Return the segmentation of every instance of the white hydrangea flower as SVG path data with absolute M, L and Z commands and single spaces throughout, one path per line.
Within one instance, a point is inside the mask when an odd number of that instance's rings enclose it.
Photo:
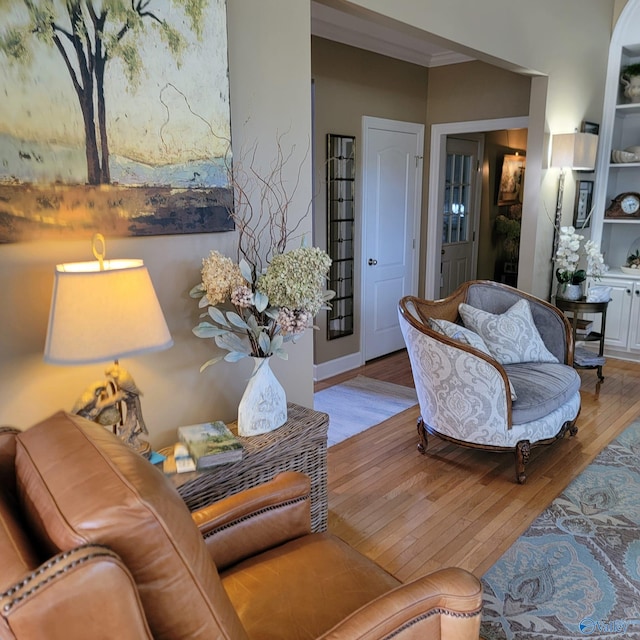
M 192 329 L 195 335 L 202 338 L 213 338 L 217 346 L 229 352 L 223 359 L 233 362 L 249 355 L 260 358 L 275 355 L 286 358 L 283 342 L 311 327 L 313 318 L 324 305 L 329 297 L 323 290 L 331 262 L 327 253 L 317 248 L 303 247 L 284 254 L 276 254 L 264 273 L 256 279 L 254 268 L 243 259 L 239 265 L 214 250 L 203 260 L 202 282 L 191 290 L 190 295 L 200 299 L 200 307 L 208 306 L 208 318 Z M 224 357 L 217 355 L 203 365 L 202 370 Z M 233 310 L 223 303 L 233 304 Z
M 283 307 L 280 309 L 277 322 L 281 326 L 281 330 L 284 335 L 297 335 L 303 333 L 310 323 L 312 317 L 307 311 L 294 311 Z
M 253 295 L 251 289 L 245 285 L 241 285 L 233 290 L 231 294 L 231 301 L 234 306 L 242 308 L 250 308 L 253 304 Z
M 202 284 L 209 304 L 215 305 L 229 300 L 232 290 L 246 282 L 241 274 L 239 266 L 230 259 L 224 256 L 216 250 L 212 250 L 207 258 L 202 260 Z
M 315 247 L 302 247 L 283 254 L 277 255 L 273 258 L 264 275 L 258 280 L 257 289 L 268 296 L 271 305 L 294 310 L 305 310 L 312 316 L 316 315 L 324 303 L 322 290 L 331 262 L 329 256 L 323 251 Z

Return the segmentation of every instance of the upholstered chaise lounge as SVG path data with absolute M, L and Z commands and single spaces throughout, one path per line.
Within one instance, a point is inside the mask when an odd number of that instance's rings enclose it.
M 356 639 L 478 638 L 482 595 L 479 581 L 468 572 L 454 568 L 444 569 L 404 585 L 330 533 L 311 534 L 309 480 L 303 473 L 286 472 L 264 485 L 233 496 L 192 514 L 161 472 L 98 424 L 61 412 L 24 432 L 0 428 L 0 638 L 27 640 L 187 640 Z
M 532 447 L 553 442 L 569 431 L 572 436 L 578 431 L 575 422 L 580 410 L 580 379 L 573 367 L 573 335 L 567 319 L 557 308 L 544 301 L 506 285 L 489 281 L 470 281 L 462 285 L 448 298 L 432 301 L 407 296 L 399 302 L 400 323 L 408 350 L 421 414 L 418 424 L 419 450 L 424 453 L 427 447 L 427 432 L 462 445 L 489 450 L 515 452 L 516 478 L 521 483 L 526 481 L 525 467 Z

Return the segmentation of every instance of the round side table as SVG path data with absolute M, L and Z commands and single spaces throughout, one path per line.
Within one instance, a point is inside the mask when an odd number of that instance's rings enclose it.
M 571 316 L 570 320 L 572 327 L 574 339 L 574 345 L 578 340 L 586 342 L 598 342 L 599 346 L 596 360 L 597 364 L 589 364 L 587 359 L 585 364 L 581 364 L 574 359 L 574 367 L 577 369 L 597 369 L 597 375 L 600 382 L 604 380 L 602 369 L 604 362 L 604 346 L 606 323 L 606 314 L 609 301 L 603 302 L 587 302 L 585 298 L 575 301 L 565 300 L 557 297 L 555 302 L 557 307 L 564 312 L 569 312 Z M 601 314 L 601 320 L 600 331 L 596 332 L 591 332 L 584 336 L 577 336 L 578 315 L 583 314 Z

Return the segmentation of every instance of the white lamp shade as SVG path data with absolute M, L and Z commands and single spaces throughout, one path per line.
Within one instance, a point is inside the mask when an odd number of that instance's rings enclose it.
M 552 153 L 551 166 L 576 170 L 593 170 L 595 166 L 597 148 L 598 136 L 594 134 L 574 132 L 576 133 L 562 134 L 554 135 L 552 141 Z
M 169 348 L 173 343 L 148 272 L 141 260 L 112 260 L 103 262 L 103 271 L 99 262 L 89 262 L 62 264 L 56 266 L 54 284 L 44 356 L 45 361 L 58 364 L 74 364 L 102 362 Z

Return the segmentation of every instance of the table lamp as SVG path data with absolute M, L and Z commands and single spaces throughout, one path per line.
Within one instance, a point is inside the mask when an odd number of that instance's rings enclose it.
M 552 146 L 551 167 L 560 167 L 559 185 L 556 206 L 556 227 L 558 228 L 561 220 L 562 202 L 565 174 L 565 169 L 580 171 L 592 171 L 595 166 L 598 138 L 595 134 L 579 132 L 564 134 L 555 134 L 552 139 Z
M 56 266 L 44 356 L 46 362 L 65 365 L 84 364 L 115 361 L 106 371 L 106 380 L 97 382 L 88 387 L 76 403 L 72 411 L 113 429 L 116 434 L 131 447 L 146 457 L 150 456 L 151 446 L 139 436 L 148 432 L 142 416 L 139 397 L 141 393 L 130 374 L 119 365 L 119 359 L 169 348 L 173 343 L 148 272 L 142 260 L 130 259 L 104 260 L 104 238 L 99 234 L 93 239 L 93 251 L 97 261 L 60 264 Z M 97 249 L 102 243 L 102 253 Z
M 551 260 L 554 261 L 558 246 L 558 235 L 560 231 L 562 216 L 562 205 L 566 170 L 587 171 L 594 171 L 597 151 L 598 135 L 576 131 L 568 134 L 554 134 L 552 140 L 552 150 L 550 166 L 560 168 L 559 180 L 554 223 L 554 235 Z M 553 269 L 552 272 L 549 297 L 551 299 L 553 283 Z

